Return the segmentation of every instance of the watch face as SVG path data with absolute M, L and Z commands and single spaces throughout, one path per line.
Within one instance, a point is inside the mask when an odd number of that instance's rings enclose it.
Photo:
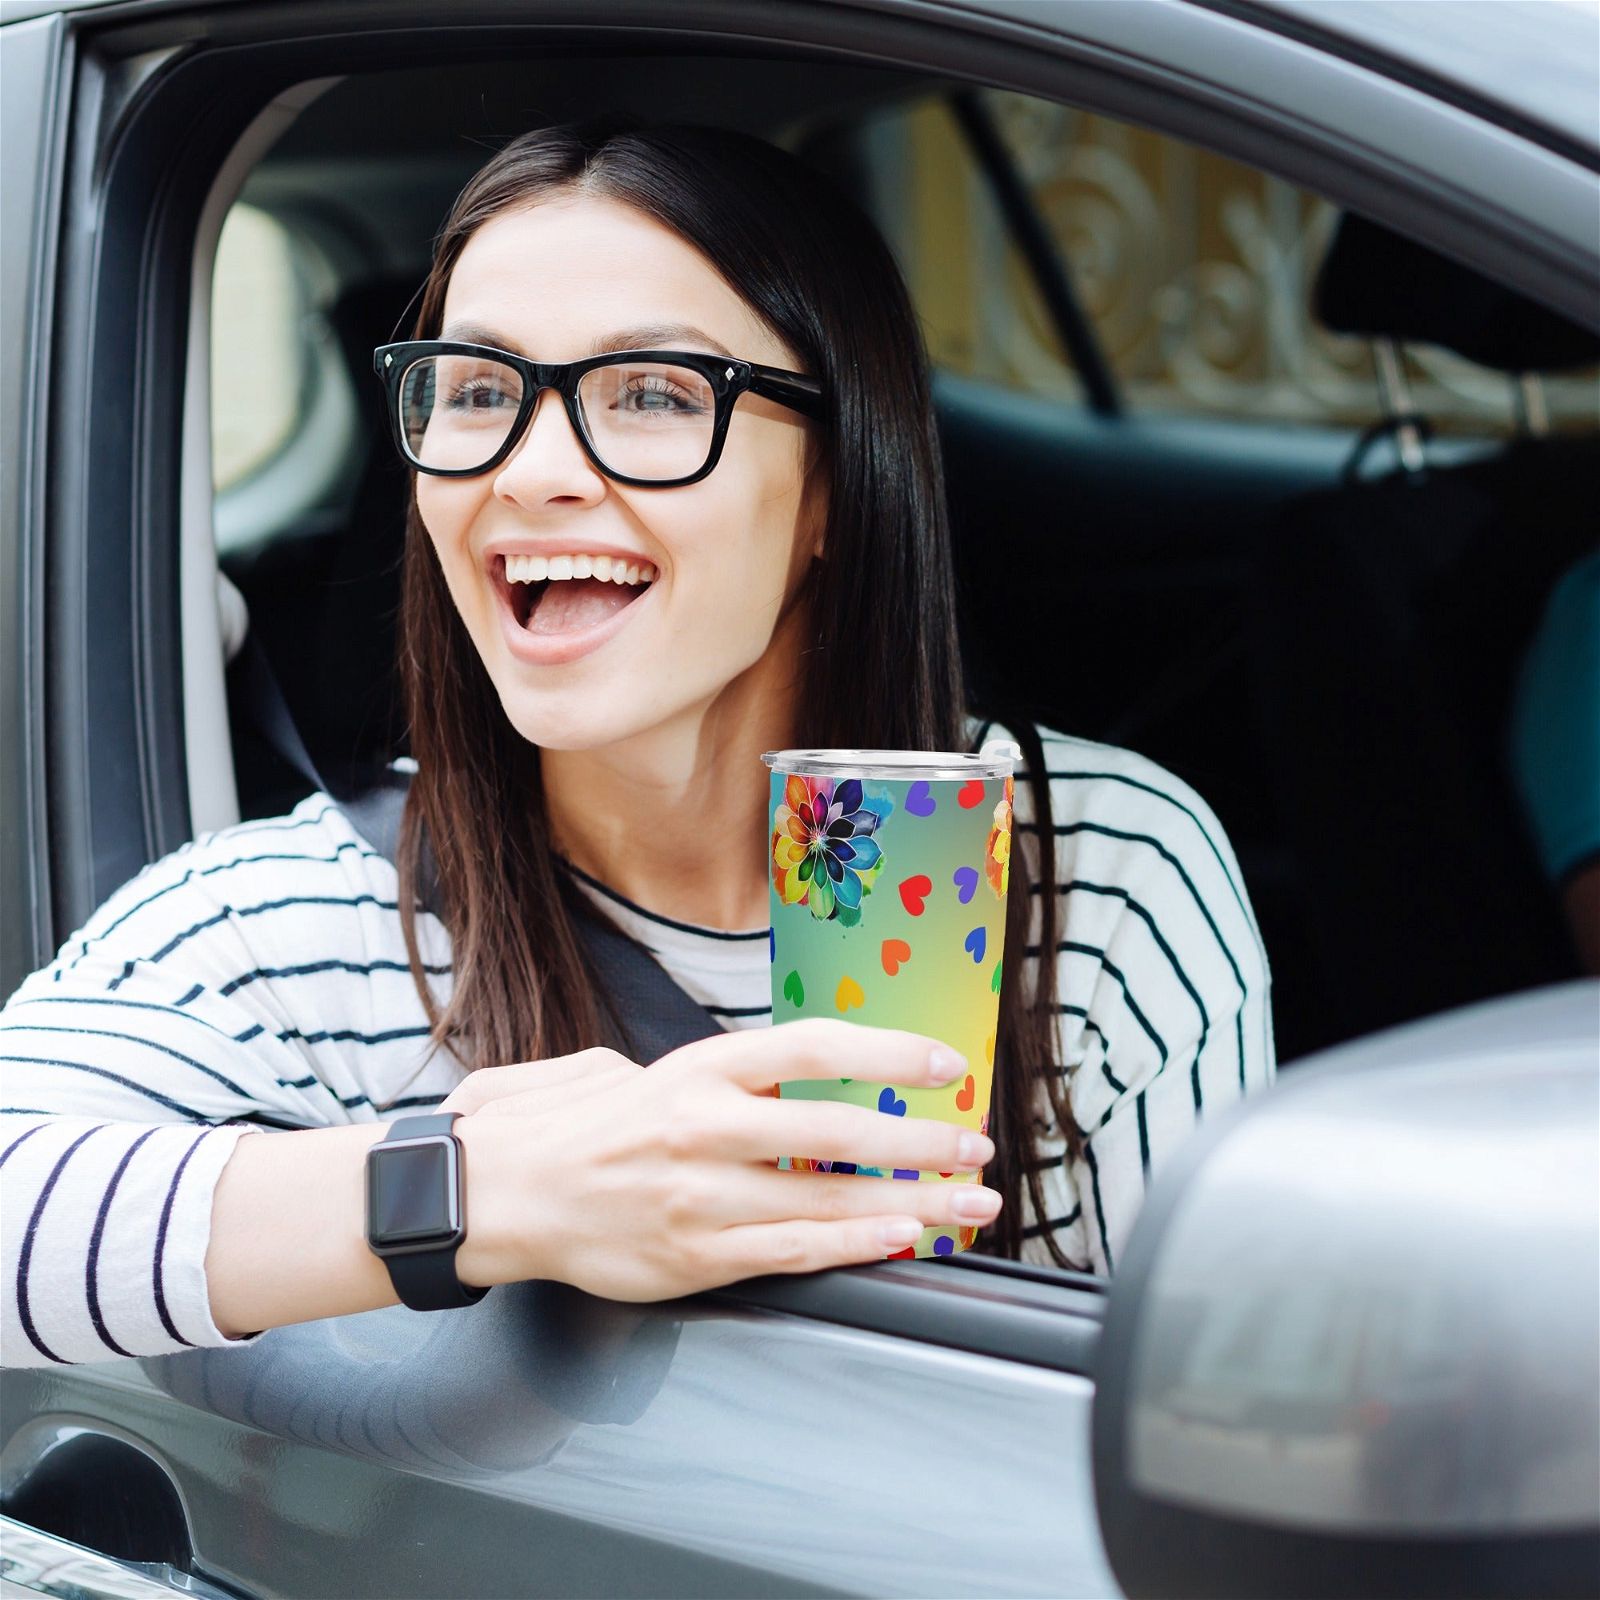
M 460 1221 L 456 1200 L 456 1151 L 453 1139 L 442 1136 L 416 1144 L 373 1150 L 368 1161 L 368 1237 L 373 1246 L 448 1244 L 460 1236 Z

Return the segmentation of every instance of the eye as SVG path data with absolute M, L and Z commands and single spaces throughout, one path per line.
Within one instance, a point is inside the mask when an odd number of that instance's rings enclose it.
M 698 413 L 703 410 L 688 391 L 660 374 L 639 374 L 626 380 L 619 395 L 618 408 L 633 414 L 664 413 L 671 414 Z
M 489 411 L 509 406 L 514 408 L 519 401 L 498 378 L 483 376 L 470 379 L 452 386 L 446 396 L 446 404 L 450 409 L 460 411 Z

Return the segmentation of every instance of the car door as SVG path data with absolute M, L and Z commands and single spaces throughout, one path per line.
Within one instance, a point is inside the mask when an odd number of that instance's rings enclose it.
M 1089 1414 L 1103 1292 L 1094 1281 L 977 1256 L 748 1283 L 678 1303 L 622 1307 L 547 1283 L 500 1290 L 474 1312 L 416 1317 L 399 1308 L 280 1331 L 249 1350 L 6 1374 L 0 1485 L 9 1514 L 87 1546 L 247 1594 L 1112 1593 L 1089 1480 Z M 728 52 L 730 83 L 754 56 L 862 61 L 1093 103 L 1320 176 L 1431 235 L 1476 239 L 1440 187 L 1471 188 L 1472 156 L 1489 146 L 1526 182 L 1496 190 L 1490 239 L 1518 236 L 1514 272 L 1529 290 L 1576 302 L 1580 192 L 1571 161 L 1485 124 L 1426 171 L 1354 143 L 1373 116 L 1418 139 L 1447 115 L 1429 95 L 1368 68 L 1333 70 L 1312 47 L 1197 8 L 679 4 L 611 6 L 601 27 L 582 4 L 428 6 L 365 0 L 339 11 L 242 3 L 211 8 L 84 11 L 8 24 L 4 62 L 8 123 L 21 61 L 60 87 L 59 123 L 40 109 L 29 260 L 46 263 L 53 292 L 21 300 L 16 389 L 35 404 L 3 530 L 8 666 L 9 699 L 31 786 L 4 834 L 6 991 L 139 866 L 191 836 L 198 763 L 215 753 L 221 712 L 182 647 L 211 596 L 183 587 L 210 490 L 186 479 L 183 431 L 204 346 L 192 291 L 196 230 L 239 139 L 310 80 L 457 55 Z

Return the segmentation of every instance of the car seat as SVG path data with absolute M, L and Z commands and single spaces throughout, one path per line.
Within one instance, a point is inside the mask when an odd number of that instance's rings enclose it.
M 340 788 L 407 749 L 395 656 L 407 476 L 387 437 L 380 392 L 371 375 L 371 350 L 390 338 L 416 287 L 416 279 L 384 279 L 348 290 L 328 312 L 351 378 L 361 426 L 351 444 L 364 463 L 348 509 L 331 529 L 274 541 L 232 562 L 232 575 L 247 600 L 251 624 L 250 649 L 230 655 L 227 687 L 241 815 L 248 818 L 282 814 L 310 790 L 301 770 L 283 760 L 276 743 L 259 727 L 259 679 L 270 675 L 318 769 Z
M 1347 1037 L 1454 1005 L 1574 975 L 1572 957 L 1515 799 L 1504 754 L 1510 683 L 1547 593 L 1561 572 L 1596 541 L 1594 510 L 1600 439 L 1522 436 L 1483 459 L 1446 467 L 1419 462 L 1371 482 L 1351 472 L 1340 486 L 1287 506 L 1263 547 L 1251 615 L 1256 709 L 1281 829 L 1295 855 L 1329 1036 Z M 1330 330 L 1380 341 L 1432 343 L 1511 376 L 1583 367 L 1600 357 L 1600 339 L 1455 263 L 1357 216 L 1344 217 L 1318 276 L 1315 312 Z M 1382 429 L 1417 449 L 1426 425 L 1395 394 Z
M 326 696 L 312 711 L 311 749 L 325 764 L 339 770 L 379 766 L 408 747 L 396 665 L 397 625 L 401 584 L 401 565 L 409 476 L 389 438 L 380 387 L 372 374 L 372 351 L 378 344 L 409 336 L 409 326 L 402 328 L 421 279 L 382 280 L 345 293 L 329 315 L 352 375 L 366 428 L 367 460 L 349 517 L 326 577 L 314 647 L 319 681 L 340 692 Z

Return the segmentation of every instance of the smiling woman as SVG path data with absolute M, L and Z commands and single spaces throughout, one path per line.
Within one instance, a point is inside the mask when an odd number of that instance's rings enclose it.
M 6 1057 L 5 1212 L 28 1223 L 5 1240 L 5 1360 L 34 1363 L 175 1350 L 385 1304 L 466 1304 L 491 1284 L 550 1277 L 617 1299 L 656 1300 L 748 1277 L 882 1259 L 936 1223 L 993 1252 L 1110 1273 L 1153 1170 L 1210 1107 L 1268 1083 L 1274 1070 L 1266 963 L 1231 849 L 1202 799 L 1148 760 L 966 707 L 949 539 L 924 347 L 899 272 L 870 222 L 809 167 L 758 139 L 711 128 L 613 123 L 548 127 L 511 142 L 469 182 L 440 233 L 411 340 L 377 350 L 395 444 L 414 474 L 405 538 L 399 664 L 416 765 L 393 867 L 321 792 L 284 817 L 208 833 L 122 886 L 0 1013 Z M 932 1037 L 834 1020 L 768 1026 L 767 749 L 790 746 L 966 750 L 994 731 L 1022 744 L 989 1135 L 840 1104 L 774 1098 L 777 1081 L 839 1075 L 912 1086 L 959 1081 L 968 1065 Z M 585 960 L 580 914 L 630 932 L 728 1029 L 643 1064 L 617 1049 L 626 1033 Z M 367 1245 L 416 1234 L 451 1175 L 443 1273 L 426 1284 Z M 396 1113 L 422 1107 L 431 1156 L 363 1192 L 366 1157 Z M 866 1178 L 854 1168 L 992 1171 L 991 1188 Z M 834 1170 L 779 1171 L 794 1150 Z M 438 916 L 422 908 L 425 867 L 438 881 Z M 295 1130 L 246 1138 L 262 1120 Z
M 789 740 L 799 688 L 792 666 L 805 648 L 812 566 L 821 555 L 828 485 L 807 459 L 816 450 L 815 424 L 778 399 L 736 389 L 706 355 L 738 351 L 736 376 L 746 388 L 752 366 L 798 372 L 803 361 L 735 291 L 699 247 L 634 203 L 609 195 L 599 176 L 539 195 L 538 144 L 479 184 L 518 184 L 517 193 L 464 235 L 452 262 L 448 230 L 418 324 L 485 335 L 480 352 L 438 355 L 427 379 L 402 378 L 394 399 L 418 474 L 414 510 L 450 592 L 452 629 L 464 628 L 514 733 L 539 753 L 553 836 L 571 859 L 640 904 L 673 903 L 690 922 L 749 927 L 765 918 L 760 843 L 743 823 L 764 802 L 765 770 L 750 760 L 753 739 Z M 496 578 L 495 559 L 511 552 L 554 559 L 602 554 L 658 569 L 644 600 L 621 606 L 590 577 L 533 609 L 526 628 Z M 675 787 L 696 828 L 753 840 L 741 870 L 706 876 L 691 856 L 613 861 L 590 817 L 614 840 L 674 821 L 661 789 Z M 568 363 L 563 408 L 543 405 L 536 374 L 484 358 L 495 347 Z M 641 333 L 669 337 L 668 314 L 676 314 L 685 345 L 699 328 L 699 351 L 629 350 Z M 667 865 L 670 881 L 645 882 Z

